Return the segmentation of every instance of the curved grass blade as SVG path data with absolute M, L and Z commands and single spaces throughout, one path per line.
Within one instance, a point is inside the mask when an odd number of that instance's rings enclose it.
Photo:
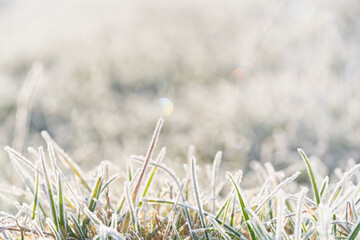
M 113 181 L 114 181 L 120 178 L 121 177 L 117 174 L 116 174 L 112 176 L 102 187 L 100 191 L 101 194 Z
M 347 239 L 350 240 L 355 240 L 359 238 L 358 236 L 357 236 L 360 230 L 360 221 L 358 221 L 356 225 L 352 231 L 351 232 Z
M 254 240 L 256 239 L 255 234 L 251 226 L 248 221 L 250 220 L 249 216 L 247 212 L 245 202 L 240 190 L 235 181 L 231 173 L 227 172 L 227 175 L 230 179 L 237 193 L 241 208 L 243 215 L 247 225 L 249 231 L 252 239 Z
M 306 155 L 302 149 L 298 148 L 298 151 L 299 153 L 302 157 L 306 165 L 307 169 L 311 182 L 312 186 L 316 201 L 317 205 L 321 204 L 320 203 L 320 196 L 316 182 L 314 174 L 311 166 L 307 156 Z
M 51 137 L 48 133 L 47 131 L 41 131 L 41 135 L 46 142 L 50 142 L 54 148 L 55 150 L 61 158 L 73 171 L 75 175 L 79 178 L 81 182 L 85 187 L 88 191 L 92 191 L 91 190 L 88 184 L 85 179 L 84 175 L 81 169 L 77 163 L 73 160 L 71 159 L 69 155 L 66 154 L 64 150 L 57 145 L 57 144 Z

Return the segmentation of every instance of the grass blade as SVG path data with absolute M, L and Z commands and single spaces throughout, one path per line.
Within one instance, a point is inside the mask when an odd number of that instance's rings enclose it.
M 308 190 L 307 188 L 302 188 L 302 189 L 299 195 L 297 202 L 296 214 L 295 229 L 294 233 L 295 237 L 295 240 L 301 240 L 301 231 L 302 223 L 301 219 L 302 215 L 302 209 L 304 198 Z
M 54 197 L 52 191 L 51 183 L 47 172 L 47 167 L 45 161 L 45 155 L 44 151 L 42 147 L 39 147 L 38 150 L 39 150 L 39 154 L 42 164 L 44 176 L 46 182 L 46 186 L 47 194 L 49 199 L 50 207 L 52 214 L 54 224 L 57 231 L 59 231 L 59 229 L 57 217 L 56 206 L 54 201 Z
M 146 185 L 142 196 L 145 197 L 152 181 L 154 176 L 157 169 L 157 166 L 155 166 L 154 165 L 153 170 L 148 180 Z M 156 161 L 157 163 L 161 163 L 161 161 L 163 158 L 166 152 L 166 148 L 164 147 L 163 147 L 160 152 L 158 157 Z
M 358 221 L 356 225 L 349 235 L 348 238 L 348 240 L 355 240 L 360 238 L 358 237 L 357 236 L 360 230 L 360 221 Z
M 74 173 L 80 180 L 80 181 L 85 187 L 88 191 L 92 191 L 91 190 L 88 184 L 85 179 L 84 174 L 79 166 L 67 155 L 63 149 L 59 147 L 56 143 L 46 131 L 42 131 L 41 134 L 41 135 L 46 142 L 50 142 L 62 160 L 72 169 Z
M 133 193 L 132 200 L 134 204 L 136 203 L 137 195 L 140 187 L 148 165 L 151 158 L 153 152 L 157 143 L 160 133 L 164 120 L 161 118 L 160 118 L 157 123 L 155 130 L 153 134 L 152 139 L 145 158 L 146 159 L 144 162 L 141 173 L 135 188 Z
M 307 156 L 306 155 L 302 149 L 298 148 L 298 151 L 302 157 L 306 165 L 307 169 L 311 182 L 311 183 L 313 190 L 317 205 L 321 204 L 320 203 L 320 196 L 316 182 L 314 174 L 311 166 Z
M 62 175 L 60 174 L 58 174 L 58 200 L 59 212 L 60 224 L 62 228 L 66 233 L 67 231 L 67 217 L 65 204 L 64 199 L 63 189 L 62 184 Z
M 211 182 L 213 194 L 213 207 L 212 212 L 215 216 L 216 210 L 216 177 L 219 170 L 220 162 L 221 162 L 222 152 L 220 151 L 216 153 L 213 163 L 212 170 L 212 177 Z
M 235 189 L 238 196 L 238 197 L 240 204 L 242 212 L 252 239 L 255 240 L 255 235 L 253 230 L 249 223 L 250 218 L 249 217 L 248 213 L 247 213 L 245 201 L 238 186 L 237 185 L 231 173 L 227 172 L 227 175 L 230 179 Z
M 39 168 L 37 163 L 36 170 L 37 168 L 35 179 L 35 184 L 34 201 L 32 217 L 32 220 L 36 219 L 35 218 L 37 205 L 38 203 L 39 181 Z
M 193 187 L 194 193 L 196 200 L 198 206 L 201 223 L 202 226 L 205 230 L 206 228 L 206 224 L 204 215 L 200 198 L 199 193 L 197 176 L 196 175 L 196 168 L 195 170 L 196 161 L 195 157 L 191 157 L 191 168 Z M 206 230 L 205 231 L 205 236 L 207 240 L 209 240 L 210 239 L 208 234 Z
M 70 216 L 69 216 L 72 221 L 73 222 L 77 232 L 82 240 L 85 240 L 85 235 L 82 230 L 79 223 L 75 217 L 73 216 L 75 215 L 70 214 Z

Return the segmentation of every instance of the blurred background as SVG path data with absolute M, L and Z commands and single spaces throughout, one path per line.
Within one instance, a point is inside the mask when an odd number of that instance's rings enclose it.
M 360 2 L 356 0 L 329 1 L 311 0 L 224 0 L 170 1 L 162 0 L 125 2 L 112 0 L 91 1 L 0 0 L 0 147 L 10 145 L 27 155 L 26 147 L 44 145 L 39 132 L 46 129 L 61 147 L 87 170 L 107 159 L 123 167 L 128 155 L 145 154 L 157 119 L 161 116 L 166 119 L 158 146 L 167 146 L 166 164 L 173 167 L 185 164 L 189 145 L 194 144 L 199 163 L 211 163 L 217 150 L 223 151 L 224 168 L 238 167 L 247 169 L 251 160 L 270 162 L 279 167 L 286 167 L 295 162 L 302 163 L 296 149 L 301 146 L 306 153 L 319 159 L 331 170 L 351 158 L 358 162 L 360 154 Z M 7 166 L 11 162 L 5 151 L 0 150 L 0 165 Z M 1 167 L 5 177 L 11 175 L 6 167 Z

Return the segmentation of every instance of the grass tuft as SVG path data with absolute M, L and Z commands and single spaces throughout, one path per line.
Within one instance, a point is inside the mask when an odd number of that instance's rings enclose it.
M 115 172 L 111 162 L 102 162 L 99 167 L 87 174 L 54 141 L 46 132 L 42 133 L 47 145 L 47 152 L 40 146 L 37 153 L 32 147 L 28 148 L 31 156 L 26 157 L 10 147 L 5 148 L 15 168 L 21 176 L 27 188 L 23 190 L 5 184 L 0 187 L 1 196 L 8 202 L 13 198 L 19 212 L 15 215 L 0 211 L 1 238 L 8 239 L 101 239 L 105 240 L 124 239 L 232 239 L 272 240 L 279 239 L 289 240 L 312 239 L 358 239 L 360 229 L 359 214 L 360 165 L 356 165 L 344 173 L 340 180 L 331 182 L 331 176 L 316 176 L 323 180 L 319 192 L 315 180 L 315 172 L 303 150 L 298 149 L 306 165 L 315 200 L 307 197 L 307 186 L 302 186 L 296 182 L 300 172 L 278 171 L 268 162 L 264 167 L 257 163 L 251 164 L 255 168 L 244 173 L 239 169 L 234 178 L 231 172 L 226 173 L 231 182 L 221 177 L 220 161 L 222 153 L 218 152 L 211 167 L 202 168 L 201 172 L 197 170 L 193 148 L 190 149 L 188 159 L 190 163 L 182 177 L 165 165 L 165 147 L 161 149 L 156 159 L 152 158 L 164 120 L 159 119 L 147 152 L 145 156 L 131 156 L 122 172 Z M 244 187 L 240 188 L 241 179 L 248 180 L 241 183 Z M 50 163 L 48 167 L 46 155 Z M 254 176 L 260 177 L 258 181 Z M 22 205 L 16 203 L 20 200 Z M 348 181 L 352 177 L 354 181 Z

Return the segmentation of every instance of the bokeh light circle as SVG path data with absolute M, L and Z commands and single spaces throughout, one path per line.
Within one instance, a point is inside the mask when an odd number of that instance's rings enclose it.
M 171 115 L 174 109 L 174 106 L 172 101 L 168 98 L 159 98 L 157 101 L 157 105 L 159 108 L 162 116 L 167 116 Z

